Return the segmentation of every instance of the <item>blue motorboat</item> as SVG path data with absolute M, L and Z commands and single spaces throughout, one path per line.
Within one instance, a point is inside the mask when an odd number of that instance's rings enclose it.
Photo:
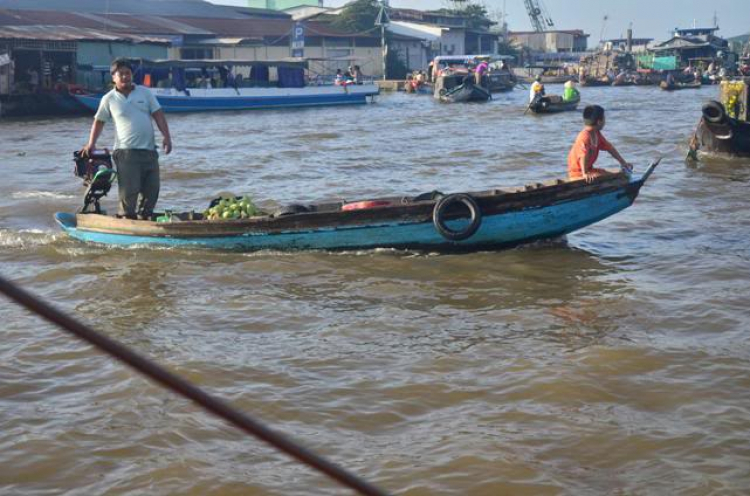
M 133 61 L 135 83 L 146 86 L 155 95 L 163 110 L 168 113 L 306 107 L 364 104 L 380 93 L 378 86 L 371 82 L 358 81 L 335 85 L 309 78 L 305 73 L 308 59 L 290 59 L 270 61 L 204 60 L 174 60 L 152 61 L 138 59 Z M 92 111 L 97 111 L 103 92 L 74 94 L 77 101 Z
M 632 205 L 642 187 L 657 165 L 657 160 L 638 178 L 622 172 L 613 172 L 588 183 L 583 180 L 554 180 L 516 188 L 449 194 L 435 192 L 415 197 L 397 197 L 351 202 L 324 203 L 283 209 L 277 213 L 235 220 L 210 220 L 198 213 L 173 213 L 169 222 L 124 219 L 95 213 L 57 213 L 54 218 L 68 235 L 82 241 L 114 245 L 202 246 L 209 248 L 245 250 L 328 250 L 390 248 L 460 251 L 510 247 L 537 240 L 559 237 L 607 218 Z

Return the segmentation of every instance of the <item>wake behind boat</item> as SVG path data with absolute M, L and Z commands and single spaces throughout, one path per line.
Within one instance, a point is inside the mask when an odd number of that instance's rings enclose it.
M 624 173 L 616 173 L 598 178 L 592 182 L 555 180 L 521 187 L 444 195 L 437 192 L 416 197 L 395 197 L 353 202 L 326 203 L 294 207 L 277 213 L 233 220 L 210 220 L 200 213 L 173 213 L 169 222 L 124 219 L 95 213 L 57 213 L 54 218 L 66 233 L 79 240 L 112 245 L 154 245 L 171 246 L 194 245 L 211 248 L 249 250 L 301 250 L 310 249 L 327 250 L 389 248 L 458 251 L 509 247 L 537 240 L 559 237 L 607 218 L 632 205 L 642 187 L 657 165 L 658 161 L 651 164 L 642 176 L 634 178 Z
M 153 92 L 165 112 L 183 112 L 236 110 L 362 104 L 379 93 L 379 88 L 373 83 L 358 82 L 340 85 L 309 83 L 304 75 L 309 60 L 290 58 L 275 61 L 199 60 L 169 60 L 157 61 L 137 60 L 134 72 L 134 79 L 139 85 L 148 82 L 149 90 Z M 84 93 L 73 95 L 78 101 L 92 111 L 97 111 L 103 93 Z M 244 77 L 237 67 L 249 67 L 248 76 Z M 199 87 L 189 87 L 191 83 Z

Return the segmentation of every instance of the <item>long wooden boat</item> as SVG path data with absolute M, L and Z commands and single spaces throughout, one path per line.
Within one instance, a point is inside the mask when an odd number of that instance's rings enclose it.
M 657 165 L 657 160 L 638 178 L 618 172 L 598 178 L 592 182 L 555 180 L 516 188 L 443 195 L 437 193 L 411 198 L 386 198 L 361 202 L 320 204 L 294 208 L 280 214 L 234 220 L 204 220 L 200 214 L 175 214 L 173 223 L 122 219 L 98 214 L 55 213 L 55 219 L 66 233 L 79 240 L 112 245 L 162 245 L 171 246 L 194 245 L 212 248 L 246 250 L 295 250 L 312 249 L 327 250 L 389 248 L 459 251 L 509 247 L 536 240 L 559 237 L 607 218 L 630 206 Z
M 702 87 L 702 83 L 699 81 L 691 83 L 683 83 L 677 82 L 670 84 L 663 80 L 659 85 L 662 90 L 669 91 L 673 91 L 687 89 L 699 89 Z
M 537 99 L 529 105 L 529 110 L 536 114 L 555 113 L 567 111 L 572 111 L 576 110 L 580 102 L 580 96 L 573 100 L 565 101 L 558 95 L 552 95 L 543 97 Z
M 487 85 L 487 89 L 492 93 L 499 93 L 512 91 L 516 85 L 516 80 L 510 72 L 497 72 L 489 72 L 485 78 Z
M 585 78 L 579 80 L 580 86 L 595 87 L 602 86 L 611 86 L 612 81 L 608 77 L 602 78 L 585 77 Z

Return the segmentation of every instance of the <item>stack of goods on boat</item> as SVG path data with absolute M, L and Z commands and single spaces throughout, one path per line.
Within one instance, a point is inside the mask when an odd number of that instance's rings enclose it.
M 750 86 L 747 78 L 742 80 L 724 81 L 721 84 L 720 102 L 712 100 L 703 106 L 701 119 L 690 144 L 691 152 L 694 158 L 698 150 L 707 153 L 734 156 L 750 157 L 750 126 L 748 108 L 748 103 L 750 99 Z
M 221 197 L 213 201 L 210 206 L 203 214 L 203 218 L 208 220 L 233 219 L 244 219 L 258 215 L 259 211 L 249 196 L 240 197 L 228 196 L 226 197 Z

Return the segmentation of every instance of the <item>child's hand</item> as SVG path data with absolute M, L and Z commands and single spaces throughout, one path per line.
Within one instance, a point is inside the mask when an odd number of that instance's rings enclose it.
M 633 171 L 633 166 L 631 163 L 627 162 L 626 162 L 622 164 L 621 165 L 623 170 L 628 173 L 632 173 Z

